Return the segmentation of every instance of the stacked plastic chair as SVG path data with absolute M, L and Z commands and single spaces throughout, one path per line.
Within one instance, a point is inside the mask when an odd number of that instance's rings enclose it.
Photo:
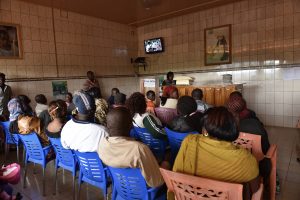
M 7 122 L 0 122 L 0 124 L 2 127 L 3 131 L 5 135 L 5 161 L 3 162 L 6 162 L 7 154 L 8 154 L 10 145 L 16 145 L 17 151 L 17 160 L 19 163 L 19 146 L 21 143 L 17 134 L 13 134 L 9 132 L 10 121 L 5 121 Z
M 32 131 L 32 133 L 24 135 L 20 134 L 18 135 L 23 143 L 26 150 L 25 160 L 24 165 L 25 163 L 24 170 L 24 181 L 23 186 L 25 189 L 26 185 L 27 166 L 30 162 L 41 165 L 43 169 L 43 197 L 45 194 L 45 171 L 47 164 L 51 159 L 47 159 L 47 156 L 51 148 L 51 146 L 43 147 L 42 146 L 40 142 L 36 133 Z
M 155 113 L 156 115 L 164 125 L 166 125 L 170 123 L 178 114 L 177 115 L 177 110 L 175 109 L 165 108 L 161 107 L 157 107 L 156 109 L 155 107 Z
M 104 168 L 104 167 L 101 160 L 100 161 L 99 155 L 95 152 L 87 152 L 83 153 L 75 150 L 75 154 L 78 160 L 80 167 L 80 169 L 78 181 L 79 185 L 78 190 L 78 200 L 80 197 L 80 193 L 81 183 L 84 182 L 88 183 L 92 185 L 101 189 L 103 193 L 104 197 L 104 199 L 106 199 L 107 193 L 107 177 L 108 173 L 107 172 L 107 168 Z
M 108 167 L 108 168 L 113 179 L 113 181 L 112 200 L 120 199 L 125 200 L 160 200 L 165 200 L 166 196 L 165 192 L 161 192 L 162 187 L 151 188 L 147 187 L 144 177 L 143 177 L 139 168 L 120 168 Z M 158 194 L 161 193 L 161 195 Z
M 75 184 L 76 172 L 78 167 L 77 164 L 77 160 L 74 153 L 70 149 L 66 149 L 62 146 L 60 138 L 49 138 L 56 155 L 55 168 L 55 193 L 53 194 L 56 194 L 57 186 L 57 171 L 59 167 L 60 167 L 67 170 L 71 172 L 73 177 L 73 199 L 75 199 Z

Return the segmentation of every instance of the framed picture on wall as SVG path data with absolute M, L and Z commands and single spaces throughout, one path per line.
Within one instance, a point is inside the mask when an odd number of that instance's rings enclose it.
M 221 26 L 206 28 L 204 31 L 205 54 L 205 65 L 229 64 L 232 62 L 231 41 L 231 25 L 223 25 Z
M 0 21 L 0 58 L 4 59 L 15 58 L 20 58 L 22 57 L 21 44 L 20 30 L 20 26 L 15 24 L 11 24 L 1 23 Z

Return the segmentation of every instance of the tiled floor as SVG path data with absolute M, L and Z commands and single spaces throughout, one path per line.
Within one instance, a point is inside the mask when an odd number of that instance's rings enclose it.
M 296 142 L 300 142 L 298 137 L 300 137 L 300 130 L 288 128 L 268 127 L 267 129 L 271 143 L 276 143 L 278 146 L 278 160 L 277 164 L 279 177 L 281 182 L 281 193 L 277 196 L 277 200 L 300 200 L 300 164 L 296 160 L 296 153 L 295 148 Z M 53 195 L 54 189 L 54 163 L 50 162 L 46 170 L 46 195 L 44 198 L 41 194 L 42 188 L 42 171 L 40 166 L 36 166 L 36 174 L 33 174 L 33 166 L 31 163 L 28 172 L 28 177 L 26 178 L 27 188 L 23 190 L 22 183 L 23 179 L 18 185 L 14 186 L 14 192 L 21 192 L 25 200 L 30 199 L 36 200 L 43 199 L 59 200 L 64 199 L 72 199 L 73 192 L 72 191 L 72 175 L 67 171 L 59 170 L 58 175 L 58 191 L 57 195 Z M 101 193 L 100 189 L 84 184 L 82 187 L 81 192 L 80 199 L 103 199 Z M 8 162 L 16 162 L 16 152 L 9 152 Z M 0 163 L 3 163 L 4 159 L 3 153 L 1 153 Z

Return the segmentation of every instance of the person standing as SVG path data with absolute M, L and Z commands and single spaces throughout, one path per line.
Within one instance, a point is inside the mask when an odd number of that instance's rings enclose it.
M 87 78 L 88 78 L 85 82 L 83 86 L 83 90 L 86 91 L 87 91 L 92 88 L 95 87 L 100 88 L 99 83 L 94 74 L 94 72 L 90 71 L 88 71 L 87 74 Z
M 11 87 L 5 84 L 6 78 L 5 80 L 5 75 L 4 73 L 0 73 L 0 106 L 0 115 L 1 115 L 7 120 L 9 116 L 9 113 L 7 105 L 10 100 L 12 97 L 12 92 Z

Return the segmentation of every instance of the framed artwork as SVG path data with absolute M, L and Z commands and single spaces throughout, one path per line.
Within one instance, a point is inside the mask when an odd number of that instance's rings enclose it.
M 15 24 L 11 24 L 1 23 L 0 21 L 0 58 L 4 59 L 15 58 L 21 58 L 22 56 L 21 45 L 20 30 L 20 26 Z
M 206 28 L 204 31 L 205 55 L 205 65 L 230 64 L 232 60 L 231 43 L 231 25 L 222 25 L 224 26 L 219 26 L 210 28 Z

